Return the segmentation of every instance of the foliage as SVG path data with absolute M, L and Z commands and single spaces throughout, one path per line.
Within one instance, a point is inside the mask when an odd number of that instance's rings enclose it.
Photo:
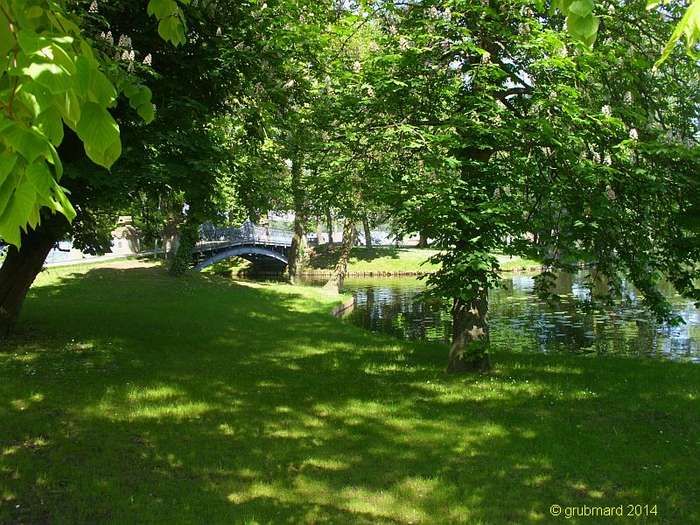
M 375 129 L 373 143 L 400 151 L 384 172 L 390 174 L 384 192 L 393 200 L 407 231 L 425 230 L 442 251 L 435 259 L 442 267 L 430 280 L 444 297 L 468 300 L 499 281 L 499 264 L 494 251 L 537 259 L 549 265 L 565 268 L 582 261 L 595 264 L 615 288 L 619 271 L 629 274 L 659 316 L 665 317 L 669 310 L 654 285 L 666 273 L 685 295 L 698 296 L 692 284 L 697 256 L 694 230 L 682 227 L 682 219 L 690 213 L 696 201 L 698 150 L 696 145 L 697 79 L 695 64 L 680 57 L 673 72 L 651 72 L 657 42 L 667 39 L 668 27 L 663 18 L 646 13 L 640 1 L 617 9 L 615 16 L 606 16 L 598 44 L 590 50 L 569 41 L 556 17 L 535 19 L 520 1 L 498 11 L 465 2 L 450 2 L 450 10 L 438 3 L 430 7 L 386 12 L 380 45 L 365 63 L 363 81 L 371 85 L 371 94 L 357 102 L 373 120 L 363 126 Z
M 132 80 L 113 59 L 101 50 L 83 32 L 86 20 L 96 15 L 95 9 L 85 10 L 83 4 L 59 0 L 33 1 L 28 4 L 22 0 L 2 0 L 0 6 L 0 153 L 0 237 L 11 244 L 20 245 L 20 229 L 34 228 L 40 221 L 40 211 L 44 206 L 71 219 L 76 213 L 59 181 L 63 174 L 62 162 L 56 149 L 63 141 L 64 125 L 75 132 L 83 143 L 88 157 L 98 165 L 109 168 L 121 154 L 119 127 L 109 111 L 115 104 L 119 93 L 124 92 L 131 104 L 147 122 L 153 119 L 150 91 Z M 184 42 L 184 20 L 176 0 L 151 0 L 147 10 L 159 20 L 159 31 L 163 37 L 177 44 Z M 122 41 L 111 49 L 124 52 L 127 59 L 134 60 Z
M 697 46 L 700 41 L 700 0 L 692 0 L 682 16 L 676 25 L 674 30 L 662 52 L 661 56 L 655 64 L 655 68 L 659 66 L 668 59 L 679 40 L 684 36 L 686 43 L 686 49 L 689 55 L 696 58 L 698 57 Z M 648 9 L 653 9 L 663 4 L 665 10 L 673 9 L 670 2 L 666 2 L 663 0 L 649 0 L 648 5 Z

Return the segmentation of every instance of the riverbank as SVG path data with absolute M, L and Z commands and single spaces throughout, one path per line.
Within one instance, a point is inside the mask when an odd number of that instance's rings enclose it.
M 440 266 L 428 260 L 439 252 L 437 250 L 412 248 L 378 247 L 370 250 L 364 247 L 355 247 L 352 251 L 348 266 L 348 276 L 405 276 L 420 275 L 435 272 Z M 330 250 L 325 244 L 313 250 L 305 268 L 305 275 L 328 275 L 333 271 L 340 255 L 340 248 L 336 246 Z M 541 263 L 516 257 L 497 256 L 503 272 L 522 271 L 535 271 L 540 269 Z
M 448 349 L 441 345 L 408 343 L 367 333 L 328 314 L 339 298 L 317 289 L 278 284 L 237 283 L 196 273 L 176 280 L 157 267 L 131 260 L 82 270 L 44 272 L 28 297 L 17 337 L 0 349 L 0 523 L 472 523 L 552 523 L 551 505 L 566 507 L 648 505 L 647 523 L 700 523 L 700 490 L 695 479 L 700 468 L 700 366 L 618 358 L 515 354 L 496 348 L 492 375 L 455 377 L 442 373 Z M 589 524 L 592 518 L 573 518 L 566 522 Z M 606 518 L 605 523 L 628 523 L 626 518 Z

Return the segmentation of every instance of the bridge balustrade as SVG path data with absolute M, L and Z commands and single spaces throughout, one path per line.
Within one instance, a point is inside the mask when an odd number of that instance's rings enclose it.
M 253 224 L 247 223 L 240 227 L 227 227 L 223 228 L 212 225 L 202 225 L 200 228 L 200 236 L 199 245 L 213 243 L 240 244 L 265 244 L 290 245 L 293 237 L 292 233 L 284 230 L 252 225 Z

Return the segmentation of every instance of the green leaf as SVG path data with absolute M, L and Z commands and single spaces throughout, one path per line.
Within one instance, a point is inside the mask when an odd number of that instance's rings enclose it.
M 80 56 L 76 62 L 77 69 L 76 80 L 79 92 L 90 101 L 105 107 L 111 106 L 117 98 L 117 92 L 114 86 L 109 80 L 98 68 L 97 64 L 84 57 Z
M 582 17 L 572 14 L 567 19 L 567 26 L 572 35 L 582 40 L 590 40 L 591 37 L 595 37 L 599 26 L 599 18 L 590 15 Z
M 27 128 L 20 124 L 13 122 L 2 132 L 2 137 L 6 143 L 14 150 L 20 154 L 30 163 L 34 162 L 37 158 L 42 156 L 46 158 L 50 158 L 49 145 L 50 143 L 47 137 L 31 128 Z
M 158 27 L 158 33 L 164 40 L 169 41 L 176 46 L 182 44 L 186 41 L 184 32 L 185 28 L 179 17 L 172 16 L 159 21 Z
M 54 94 L 65 92 L 72 87 L 72 81 L 68 72 L 58 65 L 50 63 L 34 63 L 22 69 L 22 73 L 30 77 L 36 82 Z
M 700 0 L 693 0 L 692 4 L 688 7 L 684 15 L 678 23 L 662 52 L 660 57 L 652 68 L 657 69 L 670 56 L 676 44 L 682 36 L 685 36 L 686 42 L 686 48 L 689 55 L 693 56 L 696 54 L 694 50 L 695 46 L 700 40 Z
M 54 209 L 58 212 L 63 214 L 70 222 L 76 217 L 76 212 L 69 200 L 67 196 L 67 191 L 54 180 L 53 183 L 53 190 L 54 196 L 53 203 Z
M 147 87 L 134 84 L 129 84 L 124 87 L 124 93 L 129 100 L 131 107 L 135 109 L 141 118 L 147 123 L 149 123 L 153 121 L 155 114 L 151 100 L 152 96 L 151 90 Z
M 121 144 L 118 125 L 109 112 L 99 105 L 89 101 L 83 108 L 81 117 L 76 130 L 79 137 L 83 142 L 88 157 L 97 164 L 109 169 L 121 154 Z
M 17 154 L 7 151 L 5 151 L 0 154 L 0 188 L 7 178 L 16 166 L 18 158 Z
M 143 104 L 137 108 L 137 112 L 142 119 L 143 119 L 146 124 L 150 123 L 154 120 L 155 116 L 155 112 L 153 104 L 149 102 L 150 103 Z
M 45 201 L 50 202 L 51 198 L 51 189 L 53 178 L 45 162 L 39 161 L 28 166 L 25 171 L 25 176 L 28 182 L 34 189 L 37 194 Z
M 29 181 L 23 178 L 14 190 L 5 209 L 0 217 L 0 236 L 8 242 L 17 246 L 21 244 L 21 238 L 20 227 L 25 227 L 29 221 L 30 217 L 35 213 L 36 194 Z
M 14 46 L 15 43 L 13 34 L 10 30 L 9 20 L 0 12 L 0 59 L 4 62 L 6 57 L 9 52 Z
M 54 146 L 58 146 L 62 141 L 64 136 L 63 123 L 60 111 L 55 107 L 51 107 L 43 112 L 36 118 L 35 122 L 37 129 L 49 139 Z
M 576 0 L 570 4 L 569 8 L 569 12 L 579 17 L 583 18 L 587 17 L 592 14 L 594 6 L 593 0 Z
M 74 131 L 81 117 L 81 105 L 79 100 L 74 91 L 70 90 L 64 94 L 57 95 L 55 98 L 55 103 L 59 110 L 64 121 Z
M 154 16 L 159 20 L 170 16 L 175 15 L 179 12 L 179 8 L 177 4 L 174 0 L 151 0 L 148 4 L 147 11 L 150 16 Z

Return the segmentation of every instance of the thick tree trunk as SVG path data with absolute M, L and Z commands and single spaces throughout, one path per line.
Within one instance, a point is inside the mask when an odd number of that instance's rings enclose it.
M 356 234 L 354 222 L 350 219 L 346 219 L 344 224 L 343 233 L 343 237 L 340 256 L 337 262 L 333 273 L 331 277 L 323 288 L 332 289 L 339 292 L 343 285 L 347 272 L 347 268 Z
M 447 369 L 447 373 L 460 373 L 478 371 L 488 371 L 491 367 L 488 351 L 489 343 L 489 329 L 486 318 L 488 307 L 487 291 L 485 289 L 475 301 L 465 301 L 459 298 L 454 299 L 452 311 L 453 327 L 453 334 Z
M 163 245 L 163 256 L 164 260 L 168 261 L 174 258 L 179 246 L 179 221 L 172 217 L 171 217 L 166 224 L 164 228 L 162 241 Z
M 426 248 L 429 246 L 427 234 L 423 231 L 419 231 L 419 239 L 417 247 L 420 248 Z
M 21 248 L 10 246 L 5 260 L 0 269 L 0 338 L 6 337 L 12 330 L 18 318 L 23 302 L 30 287 L 41 270 L 48 254 L 54 245 L 68 229 L 68 224 L 63 216 L 55 215 L 42 218 L 42 223 L 35 229 L 22 234 Z
M 363 225 L 364 232 L 365 238 L 365 242 L 366 248 L 371 250 L 372 249 L 372 245 L 371 230 L 369 221 L 367 217 L 368 216 L 364 216 L 362 221 Z
M 288 270 L 290 282 L 294 283 L 299 279 L 303 266 L 303 259 L 306 246 L 306 241 L 303 220 L 296 214 L 294 222 L 294 231 L 288 259 Z
M 171 260 L 170 271 L 171 275 L 180 276 L 187 272 L 193 265 L 193 255 L 195 246 L 199 238 L 199 225 L 197 220 L 188 218 L 186 222 L 181 225 L 178 237 L 179 241 L 174 254 Z
M 330 209 L 326 211 L 326 222 L 328 233 L 328 243 L 329 247 L 332 247 L 334 243 L 333 236 L 333 220 L 332 215 Z
M 303 266 L 303 262 L 306 245 L 305 229 L 304 228 L 306 218 L 305 214 L 304 197 L 302 183 L 302 172 L 303 168 L 300 160 L 298 157 L 293 160 L 292 169 L 292 189 L 295 212 L 294 227 L 292 242 L 288 258 L 288 273 L 290 282 L 294 283 L 299 279 Z

